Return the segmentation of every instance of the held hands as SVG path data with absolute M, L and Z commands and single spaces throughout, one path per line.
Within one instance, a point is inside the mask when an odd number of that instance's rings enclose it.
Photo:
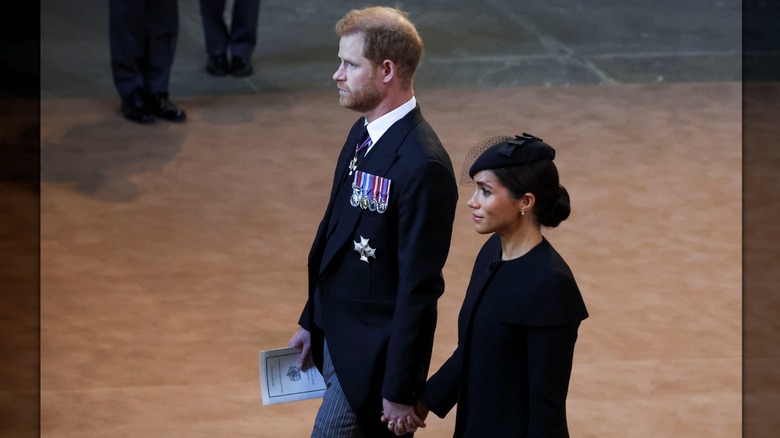
M 309 331 L 301 327 L 300 327 L 290 340 L 287 347 L 297 347 L 301 349 L 301 352 L 295 365 L 301 370 L 304 370 L 310 366 L 311 362 L 307 360 L 311 347 L 311 336 Z
M 380 420 L 388 425 L 388 429 L 393 432 L 398 436 L 416 432 L 418 428 L 423 428 L 427 426 L 424 421 L 430 411 L 418 400 L 416 412 L 414 406 L 404 405 L 391 402 L 383 398 L 383 410 Z M 301 348 L 301 352 L 296 362 L 296 366 L 300 369 L 303 370 L 309 367 L 312 362 L 308 360 L 311 349 L 311 336 L 309 331 L 300 327 L 289 341 L 288 346 Z
M 428 409 L 418 402 L 418 411 L 416 412 L 413 406 L 397 404 L 383 398 L 383 411 L 380 420 L 387 424 L 388 429 L 393 432 L 398 436 L 416 432 L 418 428 L 422 428 L 426 427 L 424 420 L 428 413 Z M 421 407 L 424 411 L 420 411 Z

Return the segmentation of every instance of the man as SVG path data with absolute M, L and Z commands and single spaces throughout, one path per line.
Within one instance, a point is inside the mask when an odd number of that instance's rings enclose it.
M 178 4 L 176 0 L 109 0 L 109 33 L 112 76 L 115 87 L 121 98 L 121 112 L 126 119 L 143 124 L 153 123 L 158 118 L 175 122 L 182 122 L 186 120 L 186 113 L 169 100 L 168 88 L 178 34 Z
M 256 44 L 260 0 L 233 0 L 230 14 L 229 25 L 226 21 L 225 16 L 227 0 L 200 0 L 199 3 L 208 57 L 206 67 L 208 73 L 215 76 L 225 76 L 229 73 L 237 77 L 251 76 L 253 70 L 251 60 Z M 228 61 L 228 52 L 230 52 L 230 61 Z
M 309 255 L 309 296 L 299 321 L 300 327 L 288 344 L 302 348 L 298 366 L 303 366 L 310 352 L 328 386 L 315 421 L 312 437 L 381 437 L 404 433 L 408 420 L 421 428 L 425 425 L 413 410 L 428 373 L 437 315 L 437 301 L 445 289 L 441 271 L 448 254 L 458 193 L 450 158 L 430 125 L 425 121 L 413 93 L 413 77 L 423 52 L 423 44 L 413 24 L 399 10 L 381 6 L 349 11 L 337 24 L 340 64 L 333 77 L 338 84 L 340 105 L 364 114 L 351 128 L 337 162 L 330 199 Z

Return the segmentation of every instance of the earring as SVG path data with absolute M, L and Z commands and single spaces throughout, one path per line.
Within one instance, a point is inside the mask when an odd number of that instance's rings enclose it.
M 523 210 L 520 211 L 521 216 L 524 216 L 525 215 L 525 211 Z

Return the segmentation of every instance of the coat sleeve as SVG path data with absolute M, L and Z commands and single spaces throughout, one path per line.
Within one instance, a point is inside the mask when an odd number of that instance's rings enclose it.
M 450 357 L 437 372 L 432 375 L 426 384 L 421 400 L 428 409 L 441 418 L 445 417 L 457 403 L 459 398 L 462 378 L 463 358 L 462 339 L 465 333 L 468 318 L 479 295 L 484 285 L 490 280 L 492 271 L 490 267 L 493 261 L 498 259 L 498 251 L 500 247 L 500 242 L 497 235 L 493 235 L 483 246 L 477 256 L 472 272 L 466 295 L 459 314 L 458 333 L 458 346 Z
M 444 289 L 442 270 L 448 254 L 458 193 L 452 169 L 440 161 L 428 160 L 413 170 L 399 193 L 398 204 L 398 261 L 399 283 L 388 345 L 381 396 L 393 402 L 410 405 L 415 403 L 426 380 L 431 356 L 437 315 L 437 301 Z
M 529 328 L 527 332 L 529 387 L 529 424 L 528 437 L 569 438 L 566 417 L 566 400 L 572 367 L 574 349 L 579 323 L 567 325 Z
M 443 418 L 450 412 L 457 402 L 461 377 L 462 359 L 460 346 L 458 347 L 451 356 L 433 376 L 427 382 L 421 398 L 422 404 L 439 417 Z

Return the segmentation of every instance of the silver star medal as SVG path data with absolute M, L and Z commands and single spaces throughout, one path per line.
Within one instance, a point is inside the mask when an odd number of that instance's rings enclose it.
M 375 248 L 371 248 L 369 244 L 369 240 L 360 235 L 360 242 L 354 241 L 354 250 L 360 254 L 360 260 L 369 263 L 368 257 L 376 258 L 375 254 L 376 250 Z

